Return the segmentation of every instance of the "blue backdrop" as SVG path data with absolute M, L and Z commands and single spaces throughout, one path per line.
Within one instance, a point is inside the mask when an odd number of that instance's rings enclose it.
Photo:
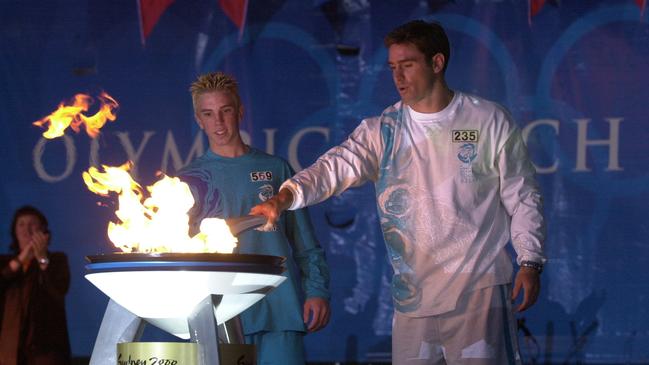
M 509 108 L 523 129 L 544 194 L 548 226 L 547 253 L 549 258 L 539 302 L 522 317 L 521 343 L 525 360 L 538 362 L 649 363 L 649 222 L 645 211 L 649 200 L 649 111 L 649 16 L 641 1 L 548 1 L 532 17 L 529 1 L 503 0 L 443 1 L 299 0 L 250 0 L 242 31 L 226 16 L 216 0 L 176 0 L 162 14 L 143 45 L 136 0 L 0 1 L 0 186 L 0 224 L 8 252 L 9 224 L 14 208 L 30 202 L 48 215 L 53 232 L 52 249 L 67 252 L 73 276 L 67 302 L 68 318 L 74 355 L 88 356 L 108 299 L 84 279 L 84 255 L 116 251 L 106 238 L 106 224 L 113 218 L 114 202 L 95 196 L 84 187 L 80 174 L 94 163 L 117 165 L 129 159 L 135 161 L 138 180 L 149 185 L 159 170 L 172 174 L 207 147 L 194 122 L 188 87 L 198 74 L 221 69 L 238 77 L 246 111 L 242 127 L 252 145 L 285 158 L 298 170 L 347 136 L 364 116 L 375 115 L 399 97 L 393 87 L 381 38 L 392 28 L 415 17 L 439 21 L 447 28 L 453 48 L 447 75 L 451 87 L 494 100 Z M 392 304 L 388 288 L 389 268 L 378 226 L 371 186 L 366 186 L 314 207 L 311 212 L 320 241 L 326 249 L 332 273 L 333 318 L 327 329 L 306 337 L 310 361 L 367 361 L 389 359 Z M 103 89 L 120 102 L 117 121 L 106 126 L 98 139 L 68 132 L 64 138 L 46 142 L 32 122 L 52 112 L 59 102 L 81 92 L 98 95 Z

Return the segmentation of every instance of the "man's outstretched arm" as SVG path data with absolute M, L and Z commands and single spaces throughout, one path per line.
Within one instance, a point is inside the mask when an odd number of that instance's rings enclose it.
M 272 230 L 282 213 L 292 205 L 293 201 L 293 196 L 292 191 L 286 188 L 282 188 L 276 195 L 264 202 L 253 207 L 250 211 L 250 215 L 263 215 L 268 219 L 266 224 L 260 229 L 264 231 Z

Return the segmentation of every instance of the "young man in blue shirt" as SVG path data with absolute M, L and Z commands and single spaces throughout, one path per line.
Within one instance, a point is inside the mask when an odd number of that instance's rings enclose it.
M 207 137 L 209 144 L 208 151 L 180 171 L 179 177 L 189 184 L 196 201 L 190 213 L 191 223 L 194 229 L 207 217 L 229 218 L 247 215 L 252 207 L 274 196 L 277 192 L 281 183 L 292 176 L 293 172 L 288 163 L 281 158 L 269 155 L 244 143 L 239 132 L 239 124 L 243 116 L 243 109 L 235 79 L 228 75 L 218 72 L 200 76 L 190 87 L 196 120 Z M 239 235 L 238 252 L 244 254 L 263 254 L 287 257 L 287 280 L 258 303 L 241 314 L 246 342 L 256 344 L 259 364 L 305 364 L 303 337 L 307 332 L 314 332 L 324 327 L 329 321 L 329 274 L 324 252 L 315 237 L 307 211 L 303 209 L 284 213 L 272 232 L 248 231 Z

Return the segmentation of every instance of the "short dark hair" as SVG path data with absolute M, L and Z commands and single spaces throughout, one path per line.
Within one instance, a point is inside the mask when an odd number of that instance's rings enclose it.
M 11 226 L 11 235 L 12 241 L 10 245 L 10 249 L 16 253 L 20 250 L 19 245 L 16 233 L 16 225 L 19 218 L 23 216 L 30 215 L 34 216 L 38 218 L 41 224 L 43 231 L 49 233 L 48 222 L 44 214 L 36 208 L 30 205 L 26 205 L 17 209 L 14 214 Z
M 384 39 L 384 43 L 387 48 L 394 44 L 399 44 L 410 43 L 414 45 L 424 54 L 427 61 L 430 65 L 432 62 L 432 58 L 435 54 L 440 53 L 444 56 L 445 60 L 443 71 L 446 70 L 450 57 L 450 44 L 445 31 L 439 23 L 435 22 L 428 22 L 421 20 L 414 20 L 399 26 L 391 31 Z

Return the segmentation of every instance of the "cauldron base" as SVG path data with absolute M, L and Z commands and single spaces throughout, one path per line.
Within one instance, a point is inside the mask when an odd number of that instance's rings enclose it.
M 178 337 L 200 343 L 201 359 L 210 359 L 209 363 L 218 364 L 218 337 L 225 338 L 225 342 L 242 343 L 242 333 L 237 315 L 261 299 L 286 279 L 282 274 L 284 258 L 275 256 L 228 254 L 155 254 L 126 253 L 87 257 L 86 278 L 112 299 L 106 310 L 89 365 L 116 363 L 116 343 L 138 340 L 146 321 Z

